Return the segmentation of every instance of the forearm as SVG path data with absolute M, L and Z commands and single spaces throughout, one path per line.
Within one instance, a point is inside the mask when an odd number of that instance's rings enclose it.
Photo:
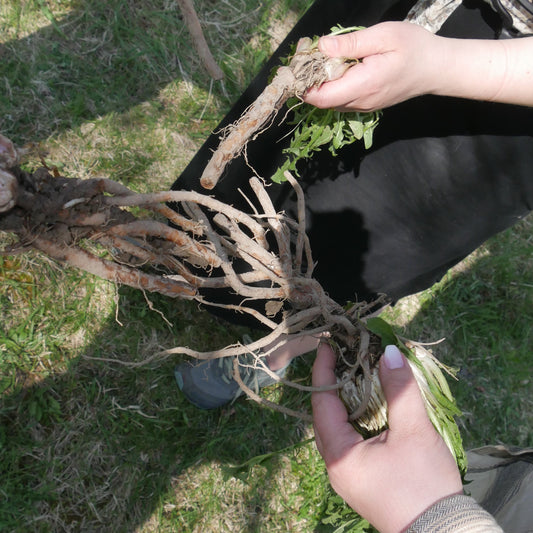
M 434 83 L 428 92 L 435 94 L 506 103 L 533 106 L 533 37 L 510 40 L 481 40 L 451 39 L 438 37 L 435 49 L 439 56 L 431 67 Z
M 346 110 L 370 111 L 387 107 L 423 94 L 432 94 L 523 105 L 533 107 L 533 37 L 502 40 L 453 39 L 437 36 L 412 23 L 402 22 L 387 22 L 349 34 L 323 38 L 319 42 L 319 49 L 327 55 L 360 59 L 341 79 L 324 84 L 306 94 L 306 101 L 318 107 Z

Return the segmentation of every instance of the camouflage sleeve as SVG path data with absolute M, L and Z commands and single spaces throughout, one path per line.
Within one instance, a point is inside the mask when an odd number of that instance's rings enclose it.
M 512 36 L 533 35 L 533 0 L 484 0 L 500 15 L 504 27 L 511 32 Z M 419 25 L 434 33 L 438 32 L 441 27 L 462 2 L 462 0 L 418 0 L 409 12 L 405 20 Z
M 454 495 L 438 501 L 417 518 L 406 531 L 406 533 L 450 533 L 460 531 L 463 533 L 503 533 L 503 531 L 498 525 L 492 516 L 488 513 L 471 497 L 464 495 Z
M 504 26 L 509 30 L 513 30 L 519 35 L 533 35 L 533 0 L 485 0 L 502 18 Z

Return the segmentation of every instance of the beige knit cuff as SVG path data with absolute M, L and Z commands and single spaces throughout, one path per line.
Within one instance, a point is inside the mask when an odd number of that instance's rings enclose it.
M 498 525 L 493 517 L 488 513 L 471 497 L 464 495 L 453 495 L 438 501 L 429 508 L 416 519 L 409 527 L 405 533 L 503 533 L 503 531 Z

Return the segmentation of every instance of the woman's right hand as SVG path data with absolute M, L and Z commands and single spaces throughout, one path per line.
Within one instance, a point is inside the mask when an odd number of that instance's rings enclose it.
M 325 83 L 319 89 L 311 89 L 304 98 L 306 102 L 321 108 L 334 108 L 346 110 L 370 111 L 390 106 L 412 97 L 432 91 L 437 50 L 439 46 L 439 38 L 428 31 L 414 24 L 405 22 L 385 22 L 371 27 L 343 35 L 321 37 L 318 45 L 321 52 L 330 57 L 343 57 L 361 60 L 352 66 L 340 79 Z

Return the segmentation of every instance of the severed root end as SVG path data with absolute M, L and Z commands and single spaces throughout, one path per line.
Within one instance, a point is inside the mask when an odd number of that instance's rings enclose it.
M 17 197 L 18 187 L 18 182 L 14 175 L 7 171 L 0 168 L 0 213 L 7 212 L 15 206 Z
M 17 199 L 18 184 L 16 178 L 8 169 L 18 164 L 19 160 L 19 155 L 18 151 L 11 140 L 0 134 L 0 213 L 8 211 L 14 207 Z

